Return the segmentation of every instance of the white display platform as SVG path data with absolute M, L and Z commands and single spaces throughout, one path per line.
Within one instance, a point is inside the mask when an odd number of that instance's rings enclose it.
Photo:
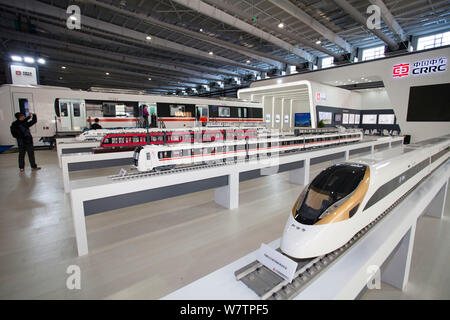
M 70 140 L 74 138 L 63 138 L 61 139 L 57 139 L 57 141 L 56 145 L 57 151 L 58 161 L 60 168 L 62 167 L 62 163 L 61 158 L 63 154 L 73 153 L 84 152 L 90 151 L 91 148 L 97 147 L 101 144 L 100 143 L 99 141 L 88 141 L 82 142 Z
M 74 164 L 77 165 L 85 164 L 87 169 L 101 166 L 102 168 L 107 167 L 114 165 L 123 165 L 115 163 L 113 160 L 125 159 L 129 159 L 130 165 L 132 164 L 133 151 L 126 152 L 121 152 L 99 153 L 96 154 L 91 152 L 83 153 L 77 153 L 63 154 L 61 157 L 61 162 L 63 181 L 65 194 L 71 191 L 70 185 L 70 181 L 69 172 L 72 171 L 77 171 L 75 170 L 71 170 L 70 166 Z M 91 168 L 88 164 L 92 164 Z M 77 169 L 82 170 L 84 169 Z
M 192 186 L 203 185 L 196 191 L 215 188 L 215 202 L 229 209 L 237 208 L 239 204 L 239 182 L 242 174 L 250 174 L 266 175 L 275 174 L 283 171 L 290 171 L 290 182 L 305 185 L 309 183 L 310 167 L 311 161 L 324 157 L 328 159 L 333 156 L 344 155 L 338 160 L 348 160 L 351 150 L 370 148 L 373 153 L 376 146 L 388 144 L 390 147 L 393 142 L 401 142 L 403 137 L 390 138 L 388 137 L 370 141 L 314 150 L 288 155 L 259 160 L 253 160 L 240 163 L 162 175 L 156 175 L 134 179 L 114 180 L 104 177 L 77 180 L 72 183 L 71 200 L 73 218 L 79 256 L 88 254 L 88 245 L 85 222 L 85 215 L 90 213 L 85 212 L 85 203 L 92 203 L 98 208 L 108 208 L 114 202 L 126 202 L 127 206 L 139 203 L 137 199 L 147 198 L 152 196 L 148 191 L 171 193 L 170 188 L 179 189 L 182 183 L 189 191 Z M 102 209 L 106 211 L 113 209 Z M 145 196 L 141 194 L 147 192 Z M 99 200 L 104 202 L 99 204 Z
M 443 215 L 450 171 L 450 160 L 448 160 L 423 182 L 394 209 L 336 261 L 318 275 L 295 299 L 355 299 L 373 278 L 376 267 L 381 268 L 381 281 L 388 283 L 402 290 L 406 288 L 409 276 L 416 224 L 418 219 L 426 209 L 429 215 L 439 218 Z M 236 280 L 234 272 L 255 260 L 257 250 L 220 269 L 162 298 L 166 300 L 221 300 L 256 300 L 260 298 L 242 282 Z M 280 238 L 268 244 L 273 248 L 279 247 Z

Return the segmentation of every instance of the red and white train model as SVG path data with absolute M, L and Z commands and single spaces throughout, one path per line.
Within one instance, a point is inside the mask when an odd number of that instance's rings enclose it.
M 297 136 L 290 136 L 274 135 L 268 136 L 265 134 L 255 135 L 250 131 L 244 130 L 243 139 L 239 139 L 238 136 L 220 136 L 214 140 L 198 143 L 159 144 L 149 144 L 137 147 L 134 153 L 134 163 L 138 171 L 146 171 L 168 169 L 173 168 L 178 165 L 190 165 L 231 160 L 248 159 L 271 156 L 277 154 L 339 144 L 362 141 L 363 136 L 362 132 L 358 130 L 348 130 L 344 132 Z

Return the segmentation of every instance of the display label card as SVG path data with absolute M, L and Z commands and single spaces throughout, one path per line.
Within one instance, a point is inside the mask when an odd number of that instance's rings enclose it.
M 257 260 L 269 269 L 290 283 L 293 280 L 297 266 L 296 262 L 280 253 L 269 246 L 263 243 L 257 253 Z
M 126 175 L 127 174 L 127 170 L 126 170 L 123 168 L 122 167 L 119 173 L 119 176 L 122 177 Z

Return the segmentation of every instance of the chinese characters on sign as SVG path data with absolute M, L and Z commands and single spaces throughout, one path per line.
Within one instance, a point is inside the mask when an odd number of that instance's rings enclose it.
M 447 57 L 442 57 L 438 59 L 428 59 L 420 61 L 415 62 L 411 64 L 407 63 L 403 64 L 394 65 L 392 74 L 393 78 L 399 78 L 411 75 L 416 75 L 431 74 L 446 71 L 447 67 Z

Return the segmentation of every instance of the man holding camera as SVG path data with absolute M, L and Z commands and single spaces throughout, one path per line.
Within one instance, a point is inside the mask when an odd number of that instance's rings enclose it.
M 29 128 L 34 125 L 37 121 L 36 114 L 30 113 L 27 118 L 22 112 L 16 112 L 15 116 L 17 120 L 12 123 L 10 129 L 12 136 L 16 138 L 19 150 L 19 158 L 18 160 L 20 172 L 24 172 L 25 162 L 24 164 L 25 153 L 29 153 L 28 154 L 29 161 L 33 171 L 42 169 L 36 165 L 34 153 L 33 138 L 30 132 Z

